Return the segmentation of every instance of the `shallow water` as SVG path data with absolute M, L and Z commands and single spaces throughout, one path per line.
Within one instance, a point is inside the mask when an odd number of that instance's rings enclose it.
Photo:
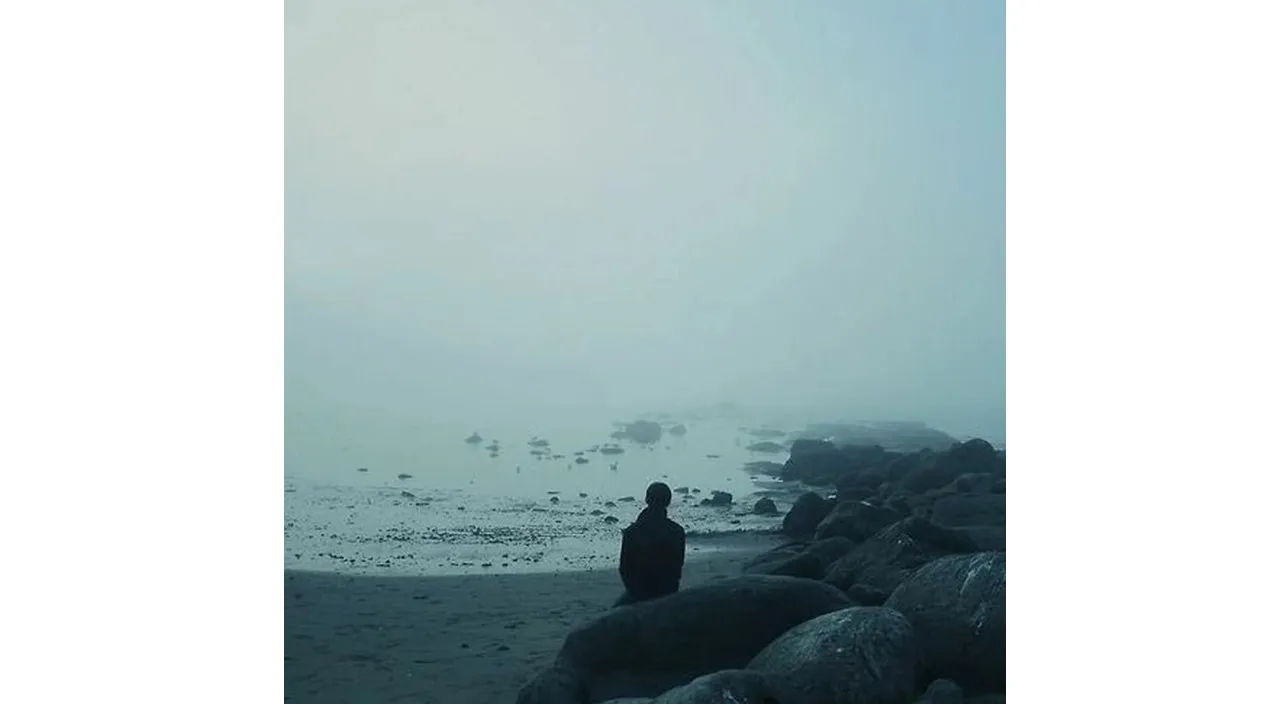
M 775 530 L 782 518 L 751 515 L 750 509 L 761 495 L 772 495 L 784 512 L 795 488 L 743 470 L 745 462 L 766 459 L 782 462 L 786 456 L 751 453 L 744 447 L 755 441 L 738 422 L 686 422 L 687 436 L 665 436 L 651 447 L 609 438 L 613 423 L 542 422 L 539 427 L 461 428 L 377 421 L 313 424 L 295 418 L 286 431 L 284 567 L 368 574 L 453 574 L 593 569 L 615 565 L 621 529 L 639 513 L 646 484 L 659 479 L 691 493 L 676 495 L 670 513 L 691 535 L 690 549 L 713 549 L 697 535 Z M 715 489 L 733 493 L 734 505 L 724 508 L 697 505 Z M 530 454 L 533 435 L 548 440 L 550 452 L 563 457 L 542 459 Z M 614 442 L 625 448 L 621 455 L 605 456 L 591 447 Z M 473 429 L 485 438 L 478 446 L 463 442 Z M 483 447 L 496 439 L 502 449 L 495 458 Z M 587 463 L 574 462 L 580 451 Z

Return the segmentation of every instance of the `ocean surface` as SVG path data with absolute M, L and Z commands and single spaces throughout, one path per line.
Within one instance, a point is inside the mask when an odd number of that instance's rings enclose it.
M 687 528 L 690 553 L 734 546 L 725 536 L 776 530 L 795 497 L 807 488 L 779 481 L 746 466 L 755 461 L 785 462 L 789 453 L 749 451 L 750 444 L 771 440 L 789 448 L 789 434 L 804 428 L 808 419 L 721 408 L 647 417 L 665 426 L 661 439 L 648 445 L 611 437 L 625 422 L 646 416 L 599 412 L 543 413 L 508 410 L 504 417 L 476 420 L 474 425 L 423 421 L 406 412 L 365 409 L 342 416 L 285 412 L 284 567 L 361 574 L 435 575 L 596 569 L 616 566 L 621 531 L 641 511 L 646 485 L 661 479 L 677 491 L 669 515 Z M 778 516 L 756 516 L 751 509 L 760 497 L 774 499 Z M 700 505 L 715 490 L 733 494 L 730 506 Z M 688 432 L 678 436 L 668 430 L 679 422 Z M 600 451 L 607 444 L 622 448 L 620 455 Z M 475 432 L 482 441 L 465 442 Z
M 384 417 L 310 419 L 296 415 L 286 418 L 284 567 L 363 574 L 461 574 L 595 569 L 615 566 L 621 531 L 641 511 L 646 485 L 661 479 L 677 490 L 669 515 L 687 528 L 690 553 L 726 544 L 699 538 L 777 529 L 782 516 L 756 516 L 750 511 L 759 497 L 770 496 L 783 514 L 799 488 L 743 468 L 749 461 L 786 461 L 786 453 L 751 452 L 745 447 L 765 439 L 751 434 L 766 425 L 743 418 L 671 418 L 658 421 L 669 428 L 678 421 L 688 429 L 682 437 L 665 430 L 660 440 L 648 446 L 610 436 L 620 425 L 606 418 L 547 418 L 464 427 L 453 424 L 408 423 Z M 699 505 L 716 490 L 732 493 L 734 503 L 725 507 Z M 603 454 L 600 445 L 620 446 L 622 454 Z M 475 431 L 483 442 L 464 442 Z M 545 449 L 529 444 L 544 439 Z

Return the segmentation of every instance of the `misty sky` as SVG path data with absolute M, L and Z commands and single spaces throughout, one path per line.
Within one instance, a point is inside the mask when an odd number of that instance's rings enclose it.
M 287 0 L 285 45 L 286 411 L 369 408 L 409 415 L 475 414 L 485 409 L 635 404 L 656 409 L 723 400 L 868 417 L 912 418 L 1003 437 L 1005 385 L 1004 176 L 1004 3 L 997 2 L 488 1 Z

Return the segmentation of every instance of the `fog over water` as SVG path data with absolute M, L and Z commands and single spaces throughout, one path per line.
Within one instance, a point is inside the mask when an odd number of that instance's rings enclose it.
M 1004 440 L 1004 9 L 1002 3 L 821 2 L 803 3 L 676 2 L 329 2 L 289 0 L 285 8 L 285 417 L 285 478 L 356 486 L 397 486 L 399 473 L 411 473 L 417 490 L 531 493 L 546 482 L 640 493 L 647 479 L 680 470 L 703 482 L 741 473 L 740 425 L 840 419 L 911 419 L 959 434 Z M 613 421 L 666 410 L 680 420 L 720 402 L 738 404 L 747 412 L 704 415 L 672 449 L 628 451 L 614 473 L 601 458 L 579 467 L 555 461 L 556 480 L 530 478 L 553 467 L 526 454 L 530 435 L 543 435 L 568 454 L 607 440 Z M 461 440 L 473 431 L 501 439 L 505 449 L 497 459 Z M 726 468 L 703 464 L 706 453 L 722 453 Z

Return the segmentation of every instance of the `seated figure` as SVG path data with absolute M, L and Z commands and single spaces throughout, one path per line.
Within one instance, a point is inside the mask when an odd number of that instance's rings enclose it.
M 620 606 L 656 598 L 678 591 L 684 565 L 686 537 L 682 526 L 666 516 L 673 493 L 665 483 L 655 482 L 648 487 L 645 499 L 646 505 L 635 521 L 623 531 L 619 570 L 626 592 L 613 605 Z

